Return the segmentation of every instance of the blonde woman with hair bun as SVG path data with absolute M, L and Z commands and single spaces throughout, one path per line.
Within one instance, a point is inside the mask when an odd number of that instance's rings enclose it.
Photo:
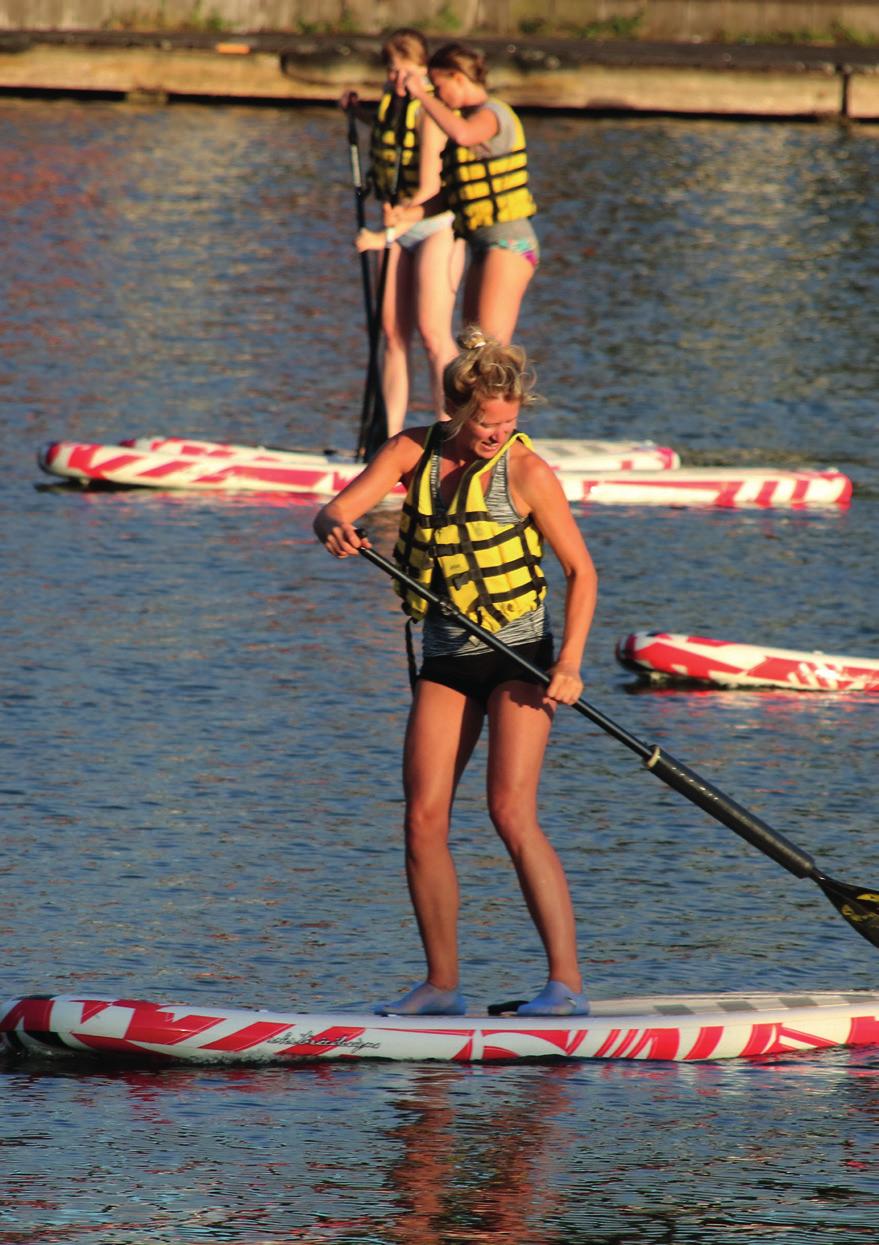
M 457 936 L 458 882 L 448 843 L 454 793 L 486 720 L 488 724 L 487 796 L 489 816 L 511 859 L 546 956 L 548 980 L 533 1000 L 519 1009 L 523 1015 L 587 1014 L 588 1006 L 579 969 L 573 909 L 563 866 L 537 820 L 537 792 L 547 741 L 557 704 L 573 704 L 582 693 L 581 661 L 595 606 L 597 582 L 592 561 L 556 476 L 516 425 L 521 409 L 537 401 L 525 351 L 470 328 L 458 339 L 462 351 L 444 370 L 447 421 L 403 431 L 388 440 L 361 474 L 317 514 L 315 533 L 337 559 L 352 556 L 369 543 L 355 524 L 400 483 L 406 490 L 394 556 L 401 568 L 551 676 L 546 688 L 513 659 L 476 640 L 449 615 L 428 605 L 415 590 L 400 589 L 408 619 L 422 622 L 422 663 L 413 673 L 413 699 L 405 739 L 403 764 L 407 880 L 426 959 L 426 979 L 395 1000 L 375 1009 L 382 1014 L 463 1014 L 467 1005 L 460 989 Z M 546 605 L 546 582 L 541 563 L 548 544 L 560 564 L 565 584 L 561 629 L 557 646 Z
M 516 345 L 504 346 L 495 339 L 488 337 L 478 326 L 469 326 L 456 338 L 461 352 L 445 369 L 443 379 L 445 417 L 450 422 L 446 435 L 451 435 L 472 416 L 482 398 L 498 393 L 518 399 L 521 409 L 541 401 L 533 392 L 536 377 L 528 367 L 524 350 Z

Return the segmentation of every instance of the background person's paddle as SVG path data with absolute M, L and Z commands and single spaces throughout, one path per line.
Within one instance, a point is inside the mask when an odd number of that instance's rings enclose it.
M 837 910 L 862 937 L 879 948 L 879 892 L 852 886 L 829 877 L 818 868 L 813 858 L 779 832 L 738 804 L 706 780 L 657 746 L 645 744 L 581 698 L 572 707 L 639 756 L 653 774 L 799 878 L 807 877 L 817 884 Z M 515 661 L 547 686 L 551 680 L 550 675 L 534 665 L 491 633 L 469 619 L 448 601 L 415 580 L 390 561 L 370 548 L 361 547 L 360 554 L 391 576 L 419 594 L 489 646 Z
M 369 252 L 363 251 L 359 253 L 369 347 L 368 367 L 361 412 L 361 418 L 356 457 L 362 459 L 368 457 L 376 441 L 380 444 L 386 437 L 387 421 L 382 390 L 378 346 L 381 327 L 381 306 L 373 303 Z M 352 99 L 347 106 L 348 125 L 347 129 L 352 179 L 355 195 L 355 208 L 358 231 L 366 226 L 365 202 L 368 192 L 362 173 L 356 123 L 356 101 Z

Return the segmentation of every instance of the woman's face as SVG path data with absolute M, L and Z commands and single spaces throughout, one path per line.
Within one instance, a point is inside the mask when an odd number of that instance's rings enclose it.
M 411 73 L 423 77 L 425 73 L 425 66 L 391 51 L 387 65 L 388 80 L 392 86 L 395 94 L 402 96 L 405 92 L 403 82 L 407 74 Z
M 468 83 L 466 76 L 458 71 L 437 69 L 429 71 L 429 78 L 439 99 L 449 108 L 454 110 L 463 106 Z
M 481 401 L 475 413 L 465 422 L 457 436 L 458 446 L 477 459 L 491 459 L 509 439 L 516 430 L 520 406 L 519 400 L 510 400 L 503 398 L 488 398 Z

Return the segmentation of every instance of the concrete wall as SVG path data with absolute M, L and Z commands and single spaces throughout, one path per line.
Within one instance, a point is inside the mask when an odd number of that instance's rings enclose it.
M 432 34 L 447 38 L 464 37 L 476 32 L 517 35 L 524 34 L 627 35 L 650 39 L 734 39 L 747 36 L 768 38 L 786 33 L 806 42 L 818 36 L 879 40 L 879 4 L 872 0 L 772 0 L 768 4 L 750 0 L 0 0 L 0 30 L 194 29 L 198 30 L 374 33 L 401 25 L 414 25 Z

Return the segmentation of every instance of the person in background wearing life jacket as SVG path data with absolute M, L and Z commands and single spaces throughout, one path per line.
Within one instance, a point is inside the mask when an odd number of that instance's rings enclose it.
M 456 354 L 451 325 L 457 291 L 464 265 L 464 245 L 453 236 L 451 210 L 438 213 L 405 230 L 386 220 L 381 230 L 361 229 L 354 244 L 361 250 L 388 248 L 388 271 L 382 311 L 382 327 L 385 339 L 382 382 L 389 436 L 404 426 L 411 386 L 410 347 L 416 326 L 427 356 L 435 417 L 442 418 L 442 368 Z M 389 74 L 372 128 L 370 148 L 371 182 L 384 210 L 390 209 L 398 167 L 397 202 L 417 205 L 438 195 L 441 182 L 441 152 L 447 141 L 444 133 L 402 86 L 406 76 L 426 84 L 427 44 L 420 32 L 404 28 L 393 33 L 383 45 L 382 55 Z M 345 108 L 353 103 L 362 119 L 355 92 L 345 92 L 340 103 Z
M 547 957 L 549 979 L 533 1001 L 518 1009 L 525 1015 L 586 1014 L 588 1007 L 578 965 L 573 909 L 563 868 L 537 820 L 537 790 L 548 736 L 557 704 L 576 702 L 582 691 L 580 665 L 595 606 L 597 583 L 593 564 L 555 474 L 516 427 L 520 409 L 535 401 L 525 354 L 518 346 L 503 345 L 471 327 L 458 339 L 463 351 L 444 370 L 447 422 L 405 431 L 387 441 L 361 475 L 319 512 L 313 528 L 331 554 L 344 559 L 368 542 L 356 531 L 355 522 L 401 482 L 407 489 L 394 556 L 400 566 L 552 676 L 545 688 L 511 658 L 474 639 L 451 616 L 431 608 L 411 589 L 400 589 L 409 619 L 423 619 L 423 649 L 404 746 L 406 872 L 427 963 L 427 979 L 397 1000 L 376 1009 L 383 1014 L 463 1014 L 467 1007 L 459 989 L 457 938 L 458 884 L 448 842 L 452 806 L 457 784 L 488 718 L 487 792 L 490 817 L 512 860 Z M 566 589 L 560 643 L 555 658 L 541 559 L 546 541 L 563 567 Z
M 428 63 L 430 90 L 418 75 L 409 73 L 402 84 L 450 139 L 443 152 L 442 191 L 439 198 L 420 207 L 404 205 L 390 212 L 388 218 L 401 226 L 423 214 L 451 207 L 456 235 L 466 239 L 469 255 L 463 300 L 463 322 L 477 325 L 504 344 L 512 341 L 523 297 L 539 262 L 539 244 L 530 219 L 538 211 L 530 191 L 525 134 L 519 117 L 506 103 L 487 94 L 486 63 L 482 54 L 457 42 L 438 48 Z

